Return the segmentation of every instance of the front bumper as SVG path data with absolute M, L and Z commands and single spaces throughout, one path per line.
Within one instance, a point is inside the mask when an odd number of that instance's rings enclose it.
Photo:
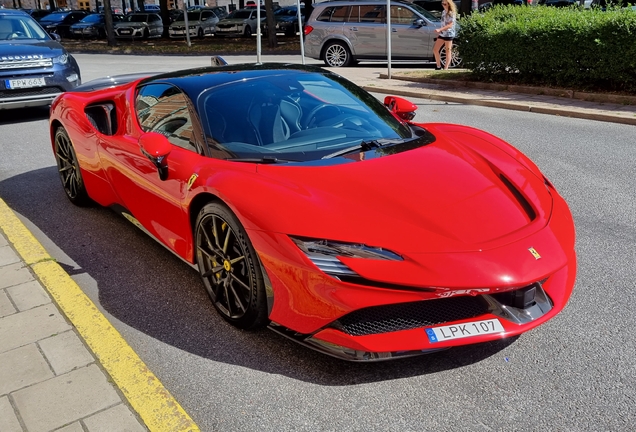
M 0 110 L 42 106 L 50 105 L 53 100 L 61 93 L 71 90 L 81 83 L 81 79 L 78 72 L 73 67 L 66 67 L 57 69 L 41 69 L 29 71 L 11 71 L 11 73 L 6 73 L 0 74 Z M 26 88 L 10 88 L 10 80 L 29 80 L 33 82 L 36 80 L 43 80 L 44 84 L 38 83 Z
M 140 38 L 144 36 L 145 28 L 125 27 L 120 28 L 115 28 L 114 32 L 117 38 Z

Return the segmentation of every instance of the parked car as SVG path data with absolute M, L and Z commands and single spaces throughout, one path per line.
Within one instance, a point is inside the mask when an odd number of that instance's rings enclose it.
M 298 25 L 298 15 L 296 6 L 291 6 L 283 7 L 274 11 L 274 17 L 277 33 L 283 33 L 289 36 L 292 36 L 296 34 L 305 22 L 304 6 L 301 5 L 301 26 Z M 265 20 L 262 27 L 264 32 L 267 32 L 267 23 Z
M 205 9 L 212 10 L 219 19 L 222 19 L 228 16 L 228 12 L 226 8 L 221 6 L 207 7 L 199 5 L 189 6 L 188 11 L 191 11 L 199 9 Z
M 250 36 L 256 31 L 258 26 L 257 19 L 257 8 L 247 8 L 236 10 L 223 19 L 218 22 L 216 33 L 217 36 Z M 261 8 L 261 23 L 265 20 L 266 16 L 265 10 Z
M 106 37 L 105 16 L 103 13 L 95 13 L 87 16 L 80 21 L 70 26 L 70 36 L 76 38 L 102 38 Z M 112 14 L 113 23 L 121 22 L 124 19 L 124 15 Z
M 198 8 L 187 12 L 188 24 L 189 30 L 188 32 L 191 37 L 197 37 L 202 38 L 206 35 L 211 35 L 215 33 L 217 24 L 220 20 L 211 9 Z M 182 13 L 169 27 L 169 38 L 184 38 L 186 35 L 186 28 L 185 15 Z
M 73 205 L 101 205 L 116 209 L 129 221 L 146 232 L 183 260 L 198 269 L 203 287 L 221 318 L 241 329 L 255 329 L 267 326 L 301 344 L 342 359 L 358 361 L 386 360 L 522 335 L 555 317 L 568 304 L 576 277 L 575 225 L 567 203 L 537 166 L 518 149 L 487 132 L 456 124 L 413 122 L 417 105 L 399 97 L 387 96 L 383 103 L 350 81 L 322 68 L 286 64 L 244 64 L 188 70 L 134 78 L 114 86 L 111 79 L 103 80 L 103 87 L 90 83 L 60 97 L 51 106 L 49 134 L 62 189 Z M 542 332 L 534 332 L 530 343 L 557 343 L 542 340 Z M 72 225 L 74 211 L 64 221 Z M 258 331 L 241 337 L 260 337 Z
M 47 9 L 22 9 L 26 12 L 33 17 L 36 21 L 40 21 L 43 17 L 51 13 L 51 10 Z
M 153 4 L 144 4 L 144 11 L 146 12 L 150 12 L 160 14 L 161 10 L 159 5 Z
M 49 33 L 55 33 L 62 37 L 68 37 L 70 34 L 70 26 L 75 23 L 80 21 L 88 15 L 88 12 L 80 10 L 74 11 L 54 11 L 40 19 L 40 23 L 45 30 Z
M 72 89 L 81 83 L 80 69 L 76 61 L 62 46 L 57 35 L 50 36 L 35 20 L 25 12 L 3 8 L 0 12 L 0 110 L 7 109 L 48 105 L 61 93 Z
M 441 14 L 443 10 L 442 0 L 413 0 L 413 3 L 432 13 L 433 15 L 441 17 Z M 460 7 L 461 0 L 455 0 L 454 2 L 458 11 Z
M 308 57 L 323 60 L 327 66 L 336 67 L 348 66 L 360 60 L 387 60 L 386 27 L 386 0 L 359 0 L 357 1 L 332 1 L 315 4 L 314 9 L 304 29 L 305 39 L 305 52 Z M 440 27 L 440 18 L 418 5 L 406 1 L 395 0 L 391 2 L 392 60 L 425 60 L 434 61 L 433 48 L 437 34 L 434 30 Z M 449 67 L 457 67 L 461 62 L 457 43 L 454 43 Z M 445 65 L 447 56 L 443 46 L 440 52 Z
M 152 13 L 135 13 L 124 16 L 124 19 L 118 22 L 114 26 L 115 37 L 120 38 L 140 38 L 161 37 L 163 33 L 163 23 L 161 18 L 158 14 Z

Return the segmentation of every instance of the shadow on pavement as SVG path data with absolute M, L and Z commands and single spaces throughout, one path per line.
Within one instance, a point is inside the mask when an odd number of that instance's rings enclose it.
M 457 348 L 428 355 L 377 363 L 349 363 L 312 351 L 268 330 L 250 332 L 239 330 L 226 323 L 215 311 L 195 270 L 113 211 L 100 207 L 77 208 L 70 203 L 62 190 L 56 168 L 48 167 L 0 181 L 0 195 L 13 210 L 29 220 L 78 266 L 74 266 L 64 256 L 54 256 L 67 272 L 78 281 L 89 297 L 115 318 L 157 340 L 201 357 L 321 385 L 336 386 L 375 382 L 428 374 L 470 365 L 494 355 L 512 343 L 515 339 Z M 92 280 L 96 283 L 97 291 L 93 288 Z
M 49 119 L 49 106 L 42 106 L 44 107 L 25 108 L 6 110 L 0 110 L 1 115 L 0 118 L 0 125 L 7 124 L 16 124 L 29 122 L 37 120 Z

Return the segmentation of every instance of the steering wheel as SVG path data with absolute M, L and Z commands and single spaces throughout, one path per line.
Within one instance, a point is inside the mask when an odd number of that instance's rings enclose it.
M 318 105 L 311 110 L 307 116 L 306 128 L 316 127 L 320 117 L 328 118 L 330 116 L 332 117 L 341 114 L 341 110 L 337 106 L 330 104 L 324 103 Z M 324 111 L 319 117 L 318 113 L 324 109 Z M 328 115 L 328 110 L 334 111 Z

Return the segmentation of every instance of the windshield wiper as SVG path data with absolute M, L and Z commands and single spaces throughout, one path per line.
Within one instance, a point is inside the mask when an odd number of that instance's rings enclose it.
M 375 140 L 363 141 L 359 144 L 351 147 L 346 148 L 324 156 L 320 159 L 327 159 L 336 157 L 344 155 L 350 153 L 358 151 L 368 151 L 377 148 L 392 144 L 398 144 L 406 142 L 404 139 L 377 139 Z
M 225 159 L 229 161 L 240 162 L 255 163 L 264 164 L 275 164 L 279 163 L 300 162 L 296 160 L 292 160 L 276 158 L 276 157 L 267 156 L 260 158 L 231 158 Z

